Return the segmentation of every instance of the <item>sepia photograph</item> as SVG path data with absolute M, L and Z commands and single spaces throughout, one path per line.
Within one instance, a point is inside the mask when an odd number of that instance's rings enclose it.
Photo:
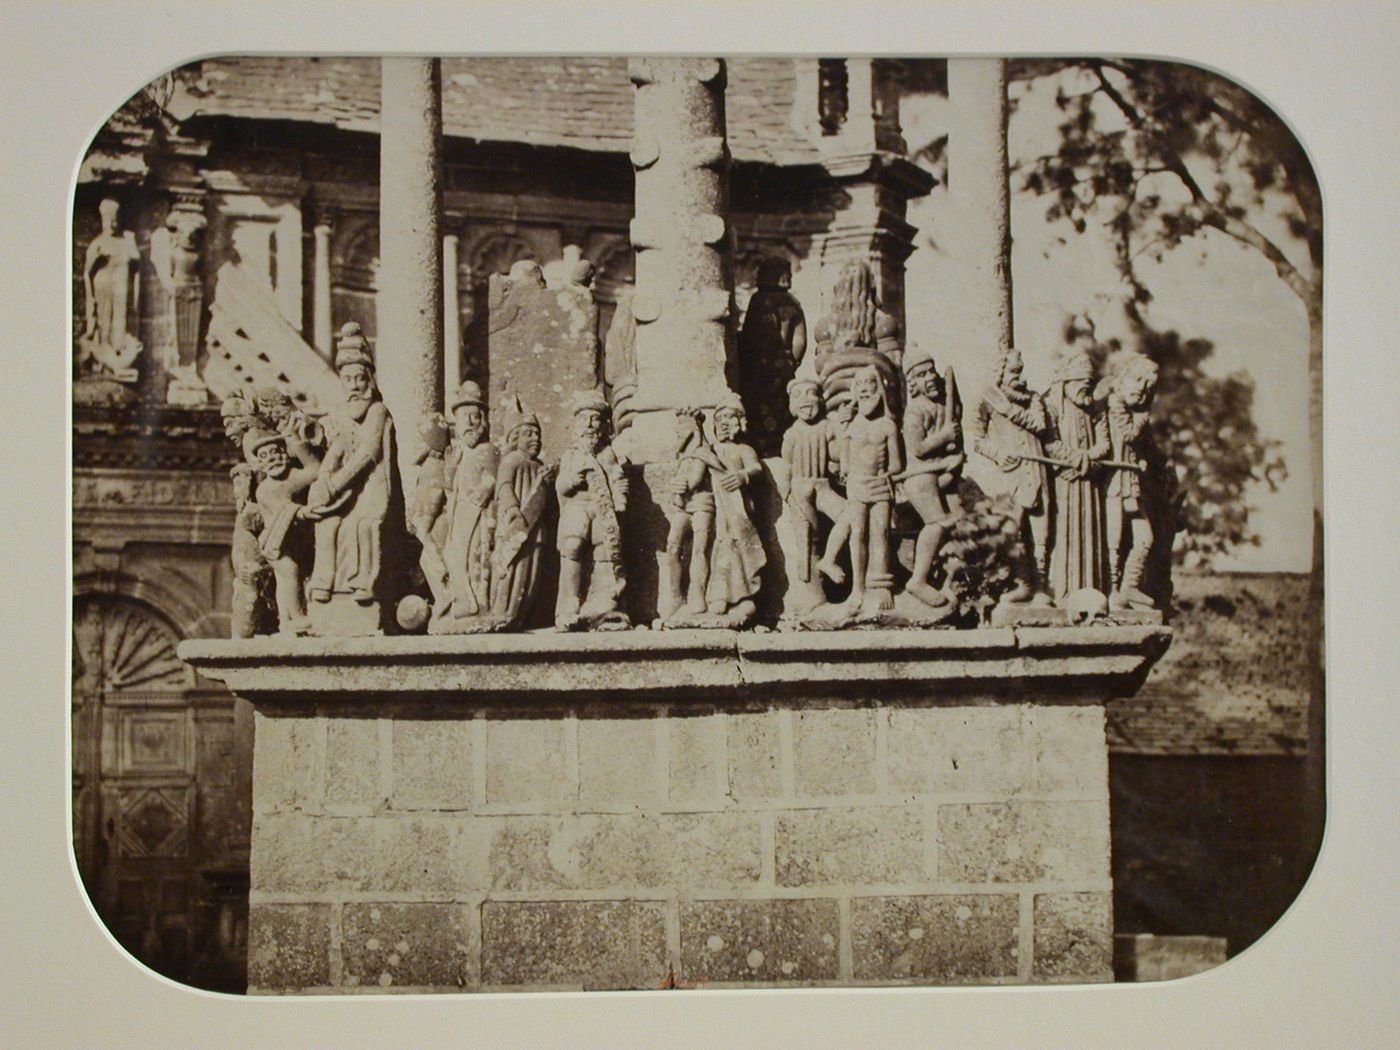
M 1178 61 L 1117 57 L 705 56 L 616 54 L 574 56 L 211 55 L 160 75 L 111 113 L 82 158 L 72 195 L 72 840 L 94 912 L 133 959 L 179 984 L 229 994 L 388 994 L 1152 982 L 1210 971 L 1263 937 L 1306 882 L 1324 829 L 1321 425 L 1323 206 L 1312 162 L 1280 113 L 1230 77 Z

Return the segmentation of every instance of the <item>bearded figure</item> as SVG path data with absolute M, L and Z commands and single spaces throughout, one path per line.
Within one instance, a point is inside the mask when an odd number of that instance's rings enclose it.
M 462 383 L 450 403 L 456 437 L 447 453 L 445 469 L 448 481 L 448 528 L 443 550 L 452 596 L 450 616 L 461 621 L 490 613 L 491 550 L 494 542 L 496 473 L 500 462 L 499 451 L 487 440 L 488 426 L 486 401 L 480 386 L 471 380 Z
M 901 411 L 899 367 L 904 335 L 897 319 L 882 308 L 877 295 L 875 276 L 868 263 L 856 259 L 843 267 L 831 291 L 828 311 L 817 324 L 814 331 L 816 369 L 826 403 L 832 407 L 849 395 L 854 375 L 862 368 L 875 367 L 891 400 L 891 414 L 897 418 Z
M 1058 600 L 1089 587 L 1106 596 L 1110 589 L 1103 490 L 1093 472 L 1096 462 L 1109 458 L 1111 447 L 1108 421 L 1102 407 L 1093 397 L 1095 374 L 1094 363 L 1087 353 L 1075 352 L 1064 359 L 1045 400 L 1051 423 L 1051 438 L 1046 447 L 1048 457 L 1059 462 L 1055 467 L 1055 519 L 1050 578 L 1052 592 Z
M 575 438 L 561 459 L 556 489 L 561 504 L 557 543 L 561 563 L 555 625 L 564 630 L 589 627 L 620 628 L 630 624 L 620 605 L 624 585 L 620 515 L 627 507 L 628 485 L 623 462 L 608 442 L 608 405 L 600 393 L 589 391 L 576 396 L 573 408 Z M 587 567 L 592 575 L 585 588 L 584 575 Z
M 496 498 L 497 528 L 491 587 L 492 613 L 510 627 L 521 627 L 538 601 L 553 494 L 554 470 L 541 461 L 542 434 L 539 420 L 516 400 L 507 406 L 506 448 L 496 475 Z

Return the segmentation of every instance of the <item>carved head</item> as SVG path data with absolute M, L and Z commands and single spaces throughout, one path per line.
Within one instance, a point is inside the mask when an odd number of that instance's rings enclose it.
M 718 405 L 714 414 L 714 427 L 716 439 L 722 442 L 735 441 L 745 428 L 746 418 L 742 403 L 738 397 L 731 394 Z
M 1121 363 L 1113 378 L 1113 388 L 1125 405 L 1131 409 L 1144 409 L 1149 406 L 1154 395 L 1158 378 L 1158 366 L 1145 355 L 1134 353 Z
M 450 407 L 458 440 L 466 447 L 470 448 L 478 446 L 485 438 L 487 431 L 487 412 L 485 398 L 479 384 L 468 379 L 461 384 L 451 400 Z
M 112 198 L 104 198 L 99 205 L 99 213 L 103 231 L 110 234 L 115 234 L 120 231 L 118 220 L 120 205 L 118 201 Z
M 251 404 L 241 395 L 234 395 L 225 399 L 220 406 L 220 413 L 226 437 L 235 442 L 241 442 L 244 436 L 257 422 Z
M 231 468 L 230 472 L 236 509 L 241 509 L 251 499 L 256 475 L 252 466 L 246 463 L 240 463 Z
M 814 422 L 823 414 L 824 408 L 820 385 L 815 381 L 804 379 L 797 379 L 788 384 L 789 409 L 793 416 L 808 423 Z
M 832 418 L 843 428 L 847 426 L 855 416 L 857 408 L 857 403 L 852 391 L 848 390 L 833 395 L 830 402 L 829 408 Z
M 539 425 L 532 417 L 518 423 L 510 432 L 508 436 L 508 443 L 514 449 L 521 452 L 531 459 L 537 459 L 542 449 L 542 433 Z
M 909 393 L 911 397 L 923 396 L 935 402 L 942 399 L 942 382 L 932 358 L 926 351 L 911 342 L 907 345 L 904 360 L 904 370 Z
M 267 477 L 274 479 L 284 478 L 290 471 L 290 462 L 286 448 L 285 439 L 279 434 L 264 430 L 251 430 L 244 436 L 243 445 L 245 458 Z
M 507 278 L 513 283 L 522 282 L 531 283 L 543 289 L 546 285 L 542 269 L 537 261 L 526 259 L 521 259 L 512 264 Z
M 866 367 L 858 370 L 852 377 L 851 388 L 858 411 L 868 419 L 887 413 L 888 409 L 885 400 L 883 385 L 878 371 L 873 367 Z
M 371 401 L 375 399 L 375 385 L 372 371 L 366 366 L 358 364 L 349 364 L 341 366 L 339 373 L 347 401 Z
M 259 387 L 254 392 L 254 402 L 257 412 L 280 429 L 293 413 L 295 406 L 290 396 L 281 391 L 271 387 Z
M 1092 406 L 1095 371 L 1093 360 L 1086 352 L 1076 351 L 1065 357 L 1061 362 L 1057 372 L 1057 381 L 1063 384 L 1065 395 L 1071 402 L 1085 410 Z
M 772 257 L 765 257 L 757 264 L 756 275 L 757 287 L 761 289 L 785 289 L 791 287 L 791 265 L 786 260 Z
M 997 361 L 997 384 L 1005 388 L 1018 389 L 1023 388 L 1022 377 L 1024 365 L 1020 351 L 1013 347 L 1002 348 Z
M 606 443 L 608 411 L 607 403 L 598 391 L 587 391 L 574 396 L 573 407 L 575 435 L 579 442 L 591 452 L 596 452 Z

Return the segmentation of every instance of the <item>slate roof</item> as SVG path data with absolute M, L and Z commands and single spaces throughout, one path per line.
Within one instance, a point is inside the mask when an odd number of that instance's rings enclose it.
M 1117 753 L 1171 755 L 1303 755 L 1306 750 L 1306 720 L 1311 678 L 1308 648 L 1308 576 L 1281 574 L 1179 575 L 1176 581 L 1178 615 L 1174 618 L 1175 640 L 1137 695 L 1110 703 L 1108 710 L 1109 747 Z
M 442 63 L 444 131 L 450 136 L 614 152 L 629 150 L 633 123 L 633 89 L 628 78 L 626 57 L 575 57 L 446 57 Z M 170 108 L 182 121 L 192 116 L 229 116 L 326 124 L 352 130 L 378 131 L 379 59 L 362 57 L 230 57 L 204 59 L 180 71 L 181 87 Z M 793 125 L 796 84 L 793 58 L 730 58 L 726 96 L 729 145 L 737 160 L 782 163 L 813 162 L 817 151 Z

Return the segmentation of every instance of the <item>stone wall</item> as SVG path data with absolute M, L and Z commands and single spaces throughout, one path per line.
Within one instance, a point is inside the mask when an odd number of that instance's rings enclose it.
M 1107 764 L 1102 706 L 935 691 L 898 699 L 795 697 L 760 703 L 706 697 L 588 704 L 396 697 L 259 704 L 256 737 L 249 982 L 251 991 L 521 990 L 794 984 L 1007 983 L 1111 979 L 1112 933 Z

